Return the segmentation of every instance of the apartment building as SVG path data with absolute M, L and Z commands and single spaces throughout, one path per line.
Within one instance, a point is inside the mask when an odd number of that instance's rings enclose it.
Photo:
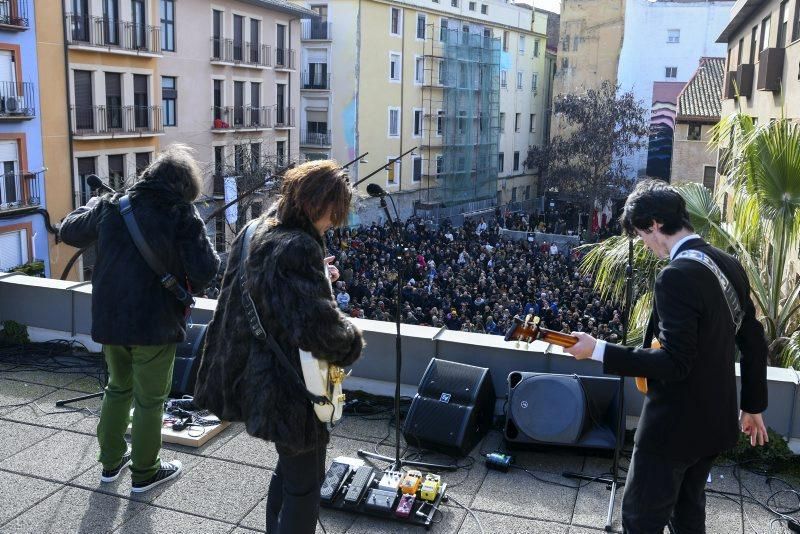
M 278 0 L 224 0 L 185 2 L 161 0 L 169 5 L 169 11 L 162 10 L 162 31 L 166 26 L 163 13 L 169 14 L 172 42 L 162 48 L 157 85 L 161 96 L 164 136 L 161 143 L 181 142 L 195 148 L 196 156 L 206 173 L 205 202 L 198 206 L 202 215 L 207 215 L 224 202 L 226 193 L 234 198 L 244 186 L 240 175 L 262 167 L 267 171 L 300 158 L 301 144 L 297 110 L 301 100 L 301 79 L 300 62 L 301 22 L 315 14 L 300 6 Z M 209 231 L 214 234 L 218 250 L 223 251 L 236 229 L 228 226 L 224 217 L 209 222 Z M 263 207 L 259 202 L 239 204 L 251 217 L 257 215 Z M 324 76 L 312 68 L 310 83 L 318 83 L 311 91 L 318 91 Z
M 2 0 L 0 4 L 0 165 L 2 169 L 0 180 L 0 273 L 36 261 L 43 261 L 42 274 L 49 275 L 47 222 L 41 211 L 47 207 L 45 200 L 45 170 L 43 166 L 41 140 L 41 113 L 38 108 L 39 82 L 36 43 L 36 27 L 35 10 L 30 0 Z
M 738 111 L 751 116 L 761 123 L 783 116 L 797 120 L 800 116 L 800 74 L 797 69 L 800 62 L 800 0 L 767 1 L 739 0 L 731 11 L 730 18 L 717 40 L 726 46 L 725 80 L 723 90 L 722 115 L 726 116 Z
M 301 145 L 306 158 L 330 156 L 345 163 L 368 151 L 367 163 L 350 167 L 353 182 L 374 173 L 359 189 L 373 182 L 396 194 L 401 212 L 408 215 L 412 201 L 453 204 L 482 201 L 492 204 L 534 196 L 533 174 L 523 166 L 528 146 L 542 142 L 546 87 L 545 62 L 547 16 L 535 14 L 531 7 L 498 0 L 471 1 L 463 0 L 358 0 L 312 1 L 297 2 L 317 12 L 318 20 L 305 22 L 302 60 L 305 79 L 301 96 Z M 389 162 L 408 151 L 407 155 L 389 166 Z

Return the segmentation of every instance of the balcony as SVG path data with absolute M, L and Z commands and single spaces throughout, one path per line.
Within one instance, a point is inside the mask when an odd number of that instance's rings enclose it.
M 301 40 L 308 41 L 320 41 L 331 40 L 332 32 L 332 27 L 330 22 L 323 21 L 303 20 L 302 23 L 301 36 Z
M 735 98 L 736 94 L 736 83 L 737 71 L 726 71 L 724 80 L 723 93 L 723 99 L 731 99 Z
M 274 127 L 282 129 L 292 128 L 295 126 L 294 111 L 294 107 L 274 106 L 273 109 L 273 115 Z
M 300 137 L 300 146 L 327 147 L 331 145 L 331 135 L 330 130 L 322 132 L 319 132 L 303 130 Z
M 34 86 L 32 82 L 0 82 L 0 121 L 8 121 L 31 120 L 35 115 L 35 104 L 36 100 L 34 90 Z
M 67 42 L 71 48 L 96 50 L 101 48 L 108 52 L 129 55 L 142 55 L 156 57 L 161 57 L 161 49 L 160 26 L 150 26 L 137 23 L 110 19 L 106 17 L 92 17 L 84 15 L 67 14 Z
M 759 64 L 757 85 L 757 89 L 766 91 L 777 92 L 781 91 L 781 84 L 784 68 L 785 48 L 766 48 L 759 54 Z
M 295 70 L 295 52 L 293 49 L 283 48 L 275 48 L 275 59 L 274 68 L 281 70 Z
M 41 204 L 41 195 L 40 186 L 37 174 L 29 173 L 8 173 L 0 175 L 0 179 L 3 181 L 3 187 L 0 191 L 0 216 L 14 212 L 23 212 L 39 208 Z
M 210 41 L 211 45 L 211 52 L 210 59 L 212 63 L 258 68 L 266 68 L 271 66 L 271 47 L 260 43 L 242 42 L 237 42 L 232 39 L 218 38 L 212 37 Z
M 736 75 L 736 84 L 740 96 L 750 98 L 752 95 L 755 67 L 753 64 L 742 64 L 737 68 Z
M 271 109 L 266 106 L 259 107 L 243 106 L 225 106 L 223 107 L 212 107 L 212 132 L 219 133 L 226 133 L 238 131 L 254 131 L 272 128 L 272 118 Z
M 330 90 L 330 83 L 331 75 L 324 71 L 317 71 L 311 72 L 307 71 L 303 71 L 301 76 L 302 80 L 301 88 L 304 90 L 321 90 L 325 91 Z
M 164 134 L 161 110 L 161 106 L 71 106 L 72 120 L 72 134 L 80 138 L 123 138 L 144 137 Z
M 23 31 L 29 29 L 28 6 L 28 0 L 0 0 L 0 30 L 19 31 Z

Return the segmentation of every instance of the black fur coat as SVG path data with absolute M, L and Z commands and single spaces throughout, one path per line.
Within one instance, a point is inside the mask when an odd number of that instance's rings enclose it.
M 80 207 L 65 218 L 60 227 L 60 236 L 65 243 L 79 248 L 97 244 L 97 255 L 92 277 L 92 337 L 97 343 L 117 345 L 159 345 L 184 341 L 186 325 L 185 309 L 175 296 L 161 285 L 159 277 L 147 264 L 132 240 L 119 210 L 119 195 L 107 194 L 92 208 Z M 136 220 L 145 238 L 166 269 L 181 281 L 188 280 L 194 294 L 202 292 L 218 270 L 219 260 L 208 238 L 205 226 L 194 206 L 186 201 L 167 184 L 157 180 L 139 181 L 128 191 Z
M 215 313 L 209 326 L 195 392 L 195 403 L 213 412 L 224 420 L 245 422 L 247 432 L 256 437 L 275 442 L 281 452 L 295 454 L 309 450 L 317 443 L 327 443 L 329 437 L 326 427 L 317 418 L 304 392 L 267 346 L 252 336 L 243 311 L 238 277 L 243 235 L 242 231 L 233 243 Z M 309 221 L 293 220 L 273 224 L 274 208 L 260 218 L 252 239 L 247 261 L 249 288 L 264 327 L 271 332 L 301 377 L 298 347 L 342 367 L 353 364 L 361 354 L 363 344 L 361 332 L 338 310 L 323 265 L 323 241 Z

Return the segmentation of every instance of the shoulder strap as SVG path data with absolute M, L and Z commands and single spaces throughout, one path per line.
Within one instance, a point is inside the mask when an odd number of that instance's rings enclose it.
M 153 251 L 144 237 L 134 215 L 132 206 L 128 195 L 123 195 L 119 201 L 120 211 L 128 231 L 137 249 L 147 264 L 158 276 L 161 282 L 162 286 L 172 293 L 180 302 L 186 306 L 193 306 L 195 301 L 191 295 L 177 280 L 175 276 L 167 272 L 165 268 Z
M 301 388 L 313 404 L 329 404 L 330 400 L 324 396 L 311 394 L 294 366 L 290 362 L 280 346 L 269 331 L 264 328 L 247 284 L 247 259 L 249 255 L 250 243 L 259 219 L 255 219 L 246 226 L 243 234 L 239 264 L 239 282 L 243 309 L 251 331 L 254 337 L 268 346 L 277 357 L 279 361 L 289 372 L 290 376 L 297 386 Z
M 735 290 L 725 275 L 719 268 L 713 260 L 704 253 L 694 249 L 683 251 L 676 255 L 675 259 L 680 259 L 682 258 L 694 260 L 706 266 L 717 278 L 726 300 L 728 304 L 729 310 L 737 333 L 742 322 L 744 315 L 742 308 Z

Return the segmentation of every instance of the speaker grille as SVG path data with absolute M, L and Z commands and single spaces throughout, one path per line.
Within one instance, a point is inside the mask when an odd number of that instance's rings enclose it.
M 466 405 L 475 404 L 479 387 L 488 369 L 434 358 L 431 361 L 421 382 L 418 392 L 420 396 L 452 403 Z
M 583 390 L 577 378 L 559 375 L 539 375 L 524 379 L 513 388 L 509 401 L 512 416 L 517 428 L 531 439 L 552 443 L 572 444 L 577 442 L 584 430 L 586 421 L 587 401 Z

